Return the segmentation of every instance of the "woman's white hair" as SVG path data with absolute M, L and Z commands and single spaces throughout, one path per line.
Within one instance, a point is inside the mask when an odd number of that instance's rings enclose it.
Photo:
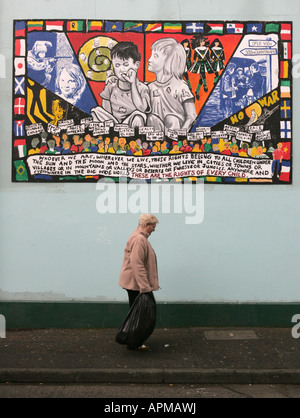
M 158 220 L 154 215 L 150 214 L 141 214 L 139 218 L 139 226 L 143 227 L 148 224 L 155 224 L 159 222 Z

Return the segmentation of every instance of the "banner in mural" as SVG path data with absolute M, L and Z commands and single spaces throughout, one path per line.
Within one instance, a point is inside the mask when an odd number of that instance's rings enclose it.
M 12 163 L 12 180 L 18 182 L 95 182 L 104 177 L 163 181 L 188 178 L 192 181 L 202 178 L 207 182 L 226 184 L 290 184 L 292 179 L 292 22 L 259 22 L 238 21 L 234 22 L 196 21 L 165 22 L 82 20 L 14 20 Z

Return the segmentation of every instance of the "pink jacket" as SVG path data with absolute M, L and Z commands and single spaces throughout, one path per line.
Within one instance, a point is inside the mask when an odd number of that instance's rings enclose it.
M 158 282 L 158 277 L 156 255 L 152 247 L 147 238 L 147 234 L 137 228 L 131 235 L 129 238 L 124 251 L 124 256 L 119 279 L 119 284 L 123 289 L 136 290 L 142 293 L 158 290 L 159 287 Z

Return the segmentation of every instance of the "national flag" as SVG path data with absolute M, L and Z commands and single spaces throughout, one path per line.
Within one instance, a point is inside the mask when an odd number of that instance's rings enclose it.
M 247 29 L 246 27 L 247 33 L 262 33 L 262 24 L 260 23 L 247 23 Z
M 25 115 L 25 98 L 15 98 L 14 101 L 14 115 Z
M 227 33 L 243 33 L 244 25 L 241 23 L 227 23 L 226 30 L 227 28 Z
M 15 77 L 14 92 L 16 94 L 25 95 L 25 89 L 24 91 L 25 85 L 25 78 L 23 77 Z
M 281 163 L 281 169 L 279 179 L 280 181 L 289 182 L 290 180 L 290 173 L 291 165 L 290 161 L 284 161 L 284 159 Z
M 25 132 L 24 131 L 24 126 L 25 120 L 15 120 L 14 123 L 14 132 L 15 136 L 24 136 Z
M 84 23 L 84 21 L 82 20 L 75 20 L 71 21 L 68 21 L 67 24 L 67 31 L 79 31 L 77 32 L 83 31 Z
M 202 23 L 195 22 L 191 22 L 186 24 L 186 33 L 203 33 L 204 31 L 204 24 Z
M 291 121 L 280 121 L 280 128 L 281 138 L 291 138 Z
M 26 54 L 26 48 L 25 39 L 15 39 L 15 56 L 25 56 Z
M 287 61 L 281 61 L 280 64 L 280 78 L 288 78 L 289 72 L 289 62 Z
M 160 23 L 148 23 L 144 25 L 144 31 L 147 32 L 161 32 L 162 30 L 162 24 Z
M 283 158 L 285 160 L 290 160 L 291 156 L 291 142 L 282 142 Z
M 25 37 L 25 22 L 23 21 L 19 21 L 15 22 L 15 37 Z
M 43 21 L 28 21 L 27 24 L 28 32 L 35 31 L 42 31 L 43 29 Z
M 138 22 L 125 22 L 124 25 L 124 31 L 128 31 L 141 32 L 143 31 L 143 24 Z
M 119 21 L 108 21 L 106 22 L 106 26 L 105 28 L 106 32 L 110 32 L 117 31 L 121 32 L 123 29 L 123 23 Z
M 103 29 L 103 21 L 98 21 L 92 20 L 94 21 L 88 21 L 88 31 L 102 31 Z
M 16 57 L 15 59 L 14 57 L 14 64 L 15 72 L 15 76 L 21 76 L 25 75 L 25 58 L 20 57 Z
M 209 34 L 223 34 L 223 24 L 221 23 L 209 23 L 207 26 L 208 35 Z
M 283 98 L 289 98 L 291 97 L 290 86 L 290 80 L 281 80 L 280 83 L 280 97 Z
M 14 160 L 14 164 L 16 172 L 16 180 L 19 181 L 28 181 L 28 175 L 24 161 L 20 160 L 16 160 L 15 162 Z
M 265 26 L 265 33 L 269 33 L 274 32 L 278 33 L 279 31 L 279 23 L 267 23 Z
M 282 100 L 280 104 L 280 112 L 281 118 L 287 119 L 291 118 L 291 111 L 290 100 Z
M 46 21 L 46 31 L 63 31 L 64 21 L 63 21 L 57 20 L 59 21 Z
M 22 158 L 26 156 L 27 152 L 26 144 L 26 140 L 24 138 L 22 139 L 16 139 L 14 142 L 14 147 L 18 148 L 17 149 L 19 158 Z
M 182 25 L 181 23 L 177 23 L 169 22 L 164 24 L 164 32 L 169 32 L 174 33 L 183 31 L 182 30 Z
M 291 42 L 283 42 L 283 58 L 286 59 L 291 59 Z
M 280 32 L 281 40 L 291 40 L 291 24 L 283 24 L 285 23 L 281 24 L 281 28 Z

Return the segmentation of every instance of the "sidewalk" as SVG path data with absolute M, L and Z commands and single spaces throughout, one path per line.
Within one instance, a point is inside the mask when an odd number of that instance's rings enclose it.
M 6 338 L 0 339 L 0 383 L 151 383 L 260 384 L 300 384 L 300 340 L 292 337 L 291 328 L 188 328 L 170 329 L 156 328 L 147 342 L 152 351 L 144 352 L 129 349 L 115 342 L 116 329 L 107 329 L 63 329 L 17 330 L 7 331 Z

